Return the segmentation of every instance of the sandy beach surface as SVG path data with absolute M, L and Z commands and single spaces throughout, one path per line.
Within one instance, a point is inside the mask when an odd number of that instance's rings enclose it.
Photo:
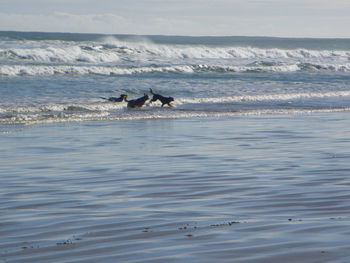
M 0 132 L 0 263 L 37 263 L 66 262 L 85 263 L 102 262 L 246 262 L 298 262 L 319 263 L 323 262 L 342 263 L 350 262 L 350 112 L 266 115 L 208 118 L 103 121 L 30 125 L 26 126 L 14 125 L 2 126 Z

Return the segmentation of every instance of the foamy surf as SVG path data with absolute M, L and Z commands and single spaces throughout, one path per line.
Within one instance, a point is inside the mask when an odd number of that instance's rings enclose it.
M 267 49 L 252 47 L 239 47 L 235 46 L 229 47 L 220 47 L 200 45 L 178 45 L 160 44 L 152 43 L 151 41 L 131 42 L 120 41 L 117 39 L 107 44 L 102 42 L 93 43 L 89 42 L 78 44 L 75 42 L 54 41 L 40 42 L 40 45 L 31 42 L 24 48 L 0 48 L 0 57 L 6 58 L 10 60 L 29 60 L 39 62 L 86 62 L 91 63 L 102 62 L 117 62 L 120 58 L 140 61 L 150 59 L 158 60 L 179 59 L 254 59 L 259 60 L 270 59 L 274 60 L 279 59 L 291 59 L 295 60 L 306 59 L 316 59 L 347 60 L 350 56 L 350 51 L 344 50 L 311 50 L 298 48 L 296 49 L 289 49 L 273 48 Z
M 151 73 L 196 73 L 200 72 L 211 73 L 240 73 L 245 72 L 262 73 L 312 71 L 350 72 L 350 50 L 317 50 L 298 48 L 293 49 L 279 48 L 264 48 L 245 46 L 225 46 L 177 44 L 165 44 L 155 43 L 145 38 L 127 41 L 123 41 L 116 38 L 101 38 L 97 41 L 85 41 L 81 42 L 60 40 L 54 41 L 15 41 L 0 43 L 0 76 L 13 76 L 28 75 L 33 76 L 62 74 L 75 75 L 87 75 L 91 74 L 112 75 L 144 74 Z
M 249 95 L 238 96 L 191 98 L 178 98 L 172 103 L 174 107 L 160 107 L 161 103 L 157 102 L 150 104 L 149 102 L 142 108 L 135 110 L 127 108 L 126 103 L 120 103 L 106 102 L 102 100 L 96 99 L 87 100 L 81 99 L 82 103 L 58 104 L 45 104 L 41 103 L 37 105 L 18 105 L 2 106 L 0 109 L 0 124 L 28 124 L 41 123 L 82 121 L 140 119 L 188 118 L 197 117 L 214 117 L 248 115 L 275 114 L 293 114 L 317 112 L 348 111 L 349 107 L 332 104 L 310 106 L 305 102 L 323 99 L 329 99 L 334 100 L 338 98 L 350 98 L 350 91 L 333 91 L 335 92 L 315 93 L 278 94 L 247 96 Z
M 169 74 L 170 73 L 180 74 L 207 73 L 217 74 L 234 73 L 283 73 L 303 71 L 313 71 L 350 72 L 350 63 L 340 64 L 342 65 L 328 64 L 301 64 L 264 66 L 252 66 L 248 65 L 244 66 L 216 65 L 208 65 L 204 64 L 192 65 L 155 66 L 133 67 L 122 67 L 100 66 L 85 66 L 63 65 L 52 66 L 40 65 L 8 65 L 0 66 L 0 76 L 21 76 L 25 75 L 32 76 L 69 75 L 103 75 L 107 76 L 120 75 L 129 75 L 163 73 Z

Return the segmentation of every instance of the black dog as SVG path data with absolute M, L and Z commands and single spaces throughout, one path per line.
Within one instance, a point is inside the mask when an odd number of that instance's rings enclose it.
M 111 102 L 120 102 L 127 101 L 127 95 L 123 94 L 121 94 L 119 98 L 115 97 L 111 97 L 107 98 L 101 97 L 103 99 L 107 100 Z
M 153 96 L 151 100 L 150 99 L 150 103 L 154 102 L 158 100 L 162 103 L 162 104 L 161 108 L 162 107 L 166 104 L 171 107 L 172 107 L 171 102 L 175 100 L 174 99 L 173 97 L 165 97 L 161 95 L 153 93 L 152 89 L 150 89 L 150 91 Z
M 134 100 L 129 100 L 129 102 L 126 98 L 125 101 L 128 102 L 127 105 L 128 108 L 138 108 L 142 107 L 149 98 L 150 97 L 146 94 L 144 94 L 144 96 Z

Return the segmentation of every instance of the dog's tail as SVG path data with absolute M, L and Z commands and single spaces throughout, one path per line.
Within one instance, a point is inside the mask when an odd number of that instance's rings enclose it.
M 100 98 L 105 100 L 109 100 L 109 99 L 104 97 L 100 97 Z
M 152 88 L 150 88 L 150 93 L 153 95 L 155 95 L 153 92 Z

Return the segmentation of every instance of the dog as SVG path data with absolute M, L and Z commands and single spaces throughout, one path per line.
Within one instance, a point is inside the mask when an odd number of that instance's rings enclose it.
M 127 95 L 125 94 L 121 94 L 119 98 L 115 97 L 103 98 L 105 97 L 99 97 L 105 100 L 107 100 L 111 102 L 120 102 L 127 101 Z
M 171 107 L 172 107 L 171 102 L 175 100 L 174 99 L 173 97 L 165 97 L 159 94 L 155 94 L 151 88 L 150 91 L 153 96 L 151 100 L 150 99 L 150 103 L 154 102 L 158 100 L 159 100 L 162 104 L 161 108 L 162 107 L 166 104 Z
M 129 100 L 125 99 L 125 100 L 127 103 L 127 107 L 130 108 L 138 108 L 142 107 L 149 98 L 150 97 L 146 94 L 144 94 L 144 96 L 134 100 Z

